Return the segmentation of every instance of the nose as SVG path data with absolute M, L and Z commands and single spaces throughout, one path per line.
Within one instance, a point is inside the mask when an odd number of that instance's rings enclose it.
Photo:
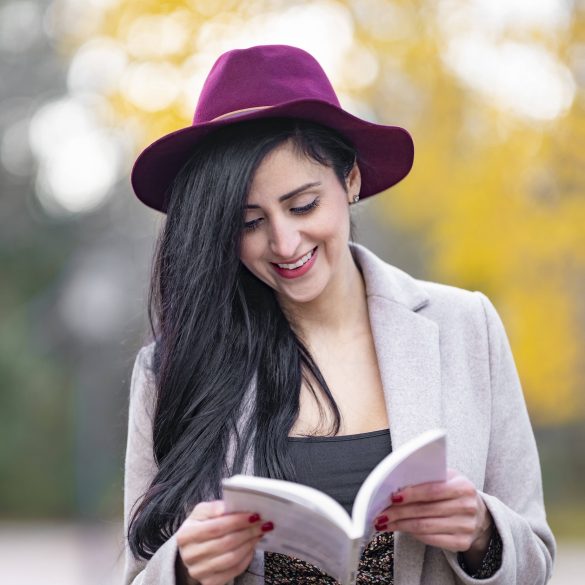
M 270 240 L 269 243 L 271 252 L 276 259 L 285 260 L 293 259 L 298 252 L 301 240 L 301 236 L 293 221 L 287 218 L 273 219 L 270 224 L 269 236 Z

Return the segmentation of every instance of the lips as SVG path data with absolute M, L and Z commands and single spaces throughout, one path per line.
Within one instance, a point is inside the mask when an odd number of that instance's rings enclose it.
M 290 263 L 271 263 L 271 265 L 276 272 L 282 277 L 290 279 L 297 278 L 307 273 L 313 265 L 315 263 L 318 252 L 317 246 L 315 248 L 294 262 Z

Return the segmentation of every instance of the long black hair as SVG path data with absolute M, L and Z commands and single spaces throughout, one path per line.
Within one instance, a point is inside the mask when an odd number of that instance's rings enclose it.
M 173 183 L 165 222 L 159 237 L 153 264 L 148 313 L 155 344 L 152 366 L 156 392 L 153 426 L 153 449 L 158 471 L 132 515 L 127 535 L 133 555 L 147 559 L 175 532 L 197 502 L 221 496 L 220 478 L 241 471 L 247 452 L 254 449 L 254 471 L 257 475 L 295 480 L 287 450 L 287 436 L 298 414 L 301 384 L 304 380 L 317 400 L 322 417 L 328 404 L 333 418 L 328 433 L 337 434 L 341 421 L 339 409 L 318 367 L 285 316 L 272 289 L 250 273 L 238 260 L 245 206 L 254 173 L 266 155 L 281 143 L 290 142 L 299 154 L 331 168 L 343 186 L 356 160 L 356 150 L 335 131 L 306 121 L 287 119 L 270 119 L 230 125 L 215 132 L 202 141 Z M 255 381 L 256 392 L 248 422 L 242 429 L 238 423 L 246 404 L 246 392 Z M 227 455 L 230 444 L 234 450 L 231 457 Z

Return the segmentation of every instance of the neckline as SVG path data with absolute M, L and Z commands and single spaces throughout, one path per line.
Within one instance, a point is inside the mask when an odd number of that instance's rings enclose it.
M 307 435 L 305 436 L 289 436 L 288 441 L 313 442 L 329 442 L 353 440 L 365 439 L 390 434 L 390 428 L 386 428 L 362 433 L 346 435 L 328 436 Z

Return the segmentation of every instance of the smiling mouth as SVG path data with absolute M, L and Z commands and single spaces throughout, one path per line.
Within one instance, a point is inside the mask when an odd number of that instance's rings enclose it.
M 291 270 L 295 270 L 301 267 L 305 264 L 311 259 L 317 248 L 316 247 L 310 251 L 299 259 L 299 260 L 294 263 L 287 264 L 273 263 L 277 266 L 282 269 Z

